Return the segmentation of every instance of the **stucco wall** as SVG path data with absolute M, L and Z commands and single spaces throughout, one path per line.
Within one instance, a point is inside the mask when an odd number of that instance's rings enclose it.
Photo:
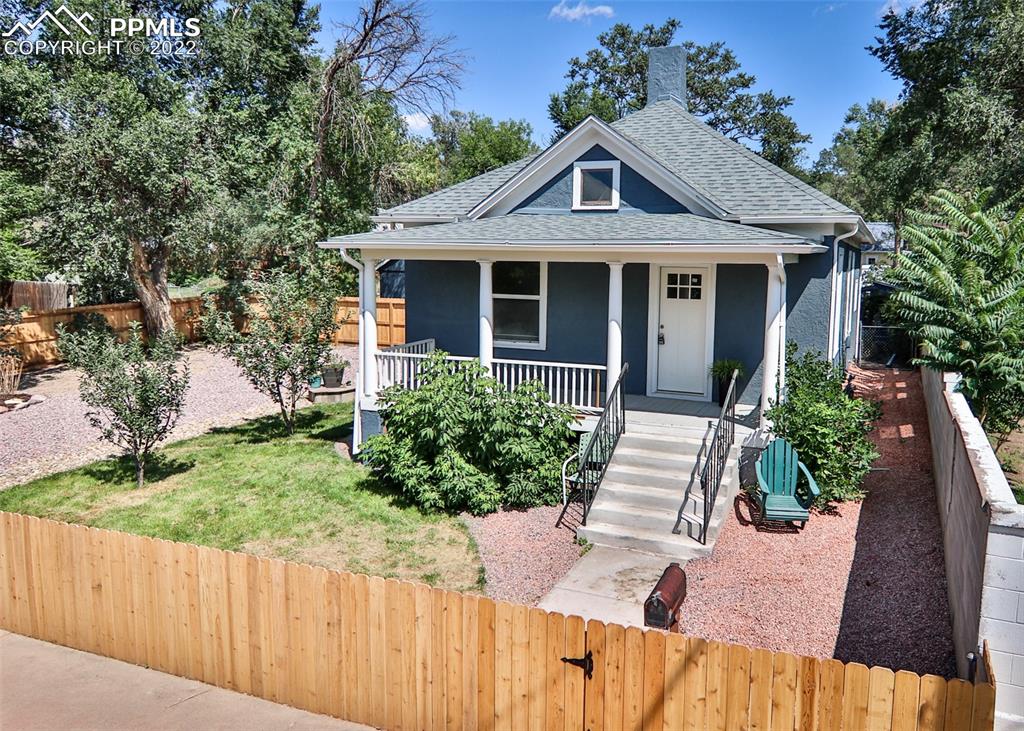
M 832 256 L 831 252 L 800 256 L 797 263 L 786 265 L 787 289 L 787 339 L 796 342 L 800 350 L 817 350 L 824 354 L 828 348 L 828 327 L 830 308 Z
M 988 640 L 997 686 L 997 707 L 1004 727 L 1011 727 L 1009 716 L 1018 716 L 1024 724 L 1024 507 L 1016 503 L 1005 477 L 981 427 L 962 394 L 955 392 L 956 376 L 923 369 L 922 374 L 931 438 L 936 494 L 943 531 L 947 581 L 959 675 L 965 676 L 968 669 L 966 654 Z
M 763 378 L 764 327 L 766 312 L 767 282 L 767 267 L 760 264 L 718 264 L 717 268 L 716 285 L 714 359 L 737 359 L 743 362 L 746 376 L 740 383 L 739 402 L 746 404 L 755 404 L 759 402 Z M 717 399 L 717 384 L 715 384 L 715 396 Z
M 685 207 L 623 162 L 620 166 L 620 206 L 618 213 L 626 214 L 640 211 L 650 213 L 683 213 L 688 211 Z M 573 164 L 563 169 L 516 208 L 517 213 L 570 213 L 572 206 L 572 182 Z M 615 160 L 614 156 L 598 144 L 576 159 L 580 161 Z M 576 215 L 609 215 L 608 211 L 576 212 Z

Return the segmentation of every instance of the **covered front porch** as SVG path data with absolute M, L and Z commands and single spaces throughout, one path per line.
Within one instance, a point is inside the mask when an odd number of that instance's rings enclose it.
M 570 405 L 585 415 L 602 411 L 627 362 L 631 364 L 622 384 L 630 420 L 660 420 L 666 426 L 681 426 L 668 417 L 686 417 L 694 427 L 718 416 L 718 386 L 707 371 L 715 359 L 740 359 L 747 370 L 741 384 L 740 405 L 745 420 L 757 422 L 762 393 L 774 394 L 784 378 L 783 356 L 786 302 L 785 259 L 761 257 L 758 263 L 734 258 L 718 262 L 678 256 L 640 262 L 547 260 L 539 263 L 494 258 L 474 261 L 407 260 L 407 344 L 381 349 L 376 344 L 375 282 L 364 277 L 360 301 L 362 370 L 359 376 L 362 409 L 374 410 L 378 390 L 397 384 L 416 389 L 422 364 L 434 350 L 444 350 L 452 361 L 477 360 L 501 383 L 511 389 L 528 380 L 541 380 L 554 403 Z M 508 294 L 506 266 L 533 265 L 543 282 L 525 294 Z M 374 271 L 376 260 L 364 259 L 364 271 Z M 533 315 L 532 323 L 517 308 Z

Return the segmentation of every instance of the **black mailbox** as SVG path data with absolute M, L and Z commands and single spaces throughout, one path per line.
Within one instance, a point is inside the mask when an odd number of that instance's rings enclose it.
M 645 626 L 663 629 L 672 629 L 678 620 L 677 612 L 686 595 L 686 575 L 678 563 L 673 561 L 665 570 L 644 604 L 644 618 Z

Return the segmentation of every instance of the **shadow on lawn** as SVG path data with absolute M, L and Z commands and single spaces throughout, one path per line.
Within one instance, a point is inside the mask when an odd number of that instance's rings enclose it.
M 125 482 L 130 483 L 134 488 L 135 474 L 135 463 L 130 457 L 121 457 L 116 459 L 106 460 L 88 465 L 82 468 L 83 473 L 96 480 L 106 483 L 114 483 Z M 148 485 L 188 471 L 195 466 L 195 460 L 190 459 L 186 460 L 171 458 L 164 455 L 156 454 L 150 457 L 145 467 L 145 480 Z
M 280 414 L 273 414 L 248 420 L 241 424 L 228 427 L 217 427 L 211 430 L 210 434 L 226 435 L 232 437 L 235 441 L 253 444 L 262 444 L 289 437 Z M 295 433 L 305 435 L 311 438 L 334 442 L 343 441 L 352 431 L 351 421 L 322 428 L 318 428 L 334 417 L 318 409 L 303 409 L 296 413 Z

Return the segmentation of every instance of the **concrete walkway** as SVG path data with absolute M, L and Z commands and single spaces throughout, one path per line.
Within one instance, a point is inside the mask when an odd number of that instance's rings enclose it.
M 685 568 L 685 562 L 678 559 L 626 549 L 595 545 L 576 563 L 570 571 L 538 604 L 542 609 L 628 626 L 643 626 L 643 604 L 667 565 L 676 560 Z
M 0 630 L 0 729 L 15 731 L 141 730 L 154 731 L 238 730 L 251 731 L 295 729 L 313 731 L 367 731 L 367 727 L 303 711 L 216 687 L 6 632 Z

